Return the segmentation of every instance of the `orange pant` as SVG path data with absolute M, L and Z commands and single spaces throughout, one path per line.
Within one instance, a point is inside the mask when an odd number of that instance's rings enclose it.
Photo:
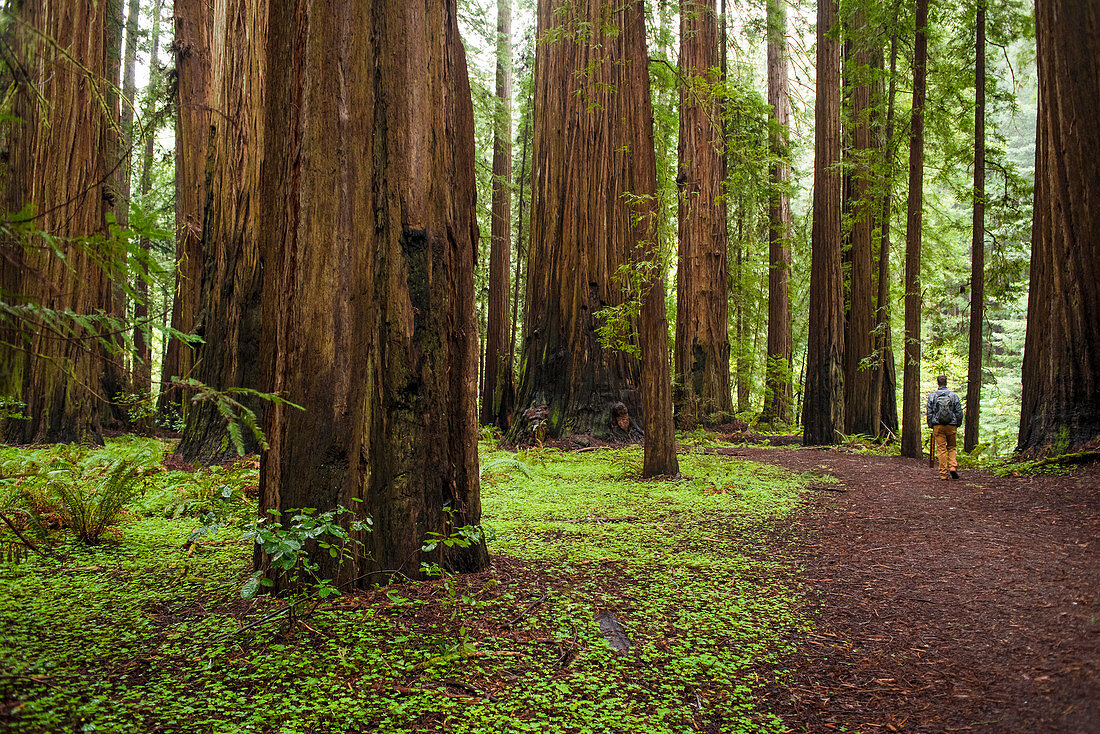
M 933 430 L 933 438 L 939 460 L 939 471 L 941 479 L 948 479 L 950 471 L 957 471 L 956 442 L 957 427 L 952 425 L 934 425 Z

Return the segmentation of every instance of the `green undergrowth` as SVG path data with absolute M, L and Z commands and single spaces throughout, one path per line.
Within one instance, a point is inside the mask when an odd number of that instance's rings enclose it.
M 769 532 L 770 524 L 796 508 L 807 481 L 772 468 L 701 453 L 681 456 L 682 478 L 672 481 L 642 481 L 640 448 L 564 453 L 549 449 L 507 454 L 482 445 L 482 504 L 493 567 L 479 574 L 384 587 L 326 601 L 292 628 L 281 618 L 262 621 L 281 601 L 239 598 L 251 570 L 252 549 L 230 510 L 197 541 L 194 532 L 220 498 L 238 508 L 256 474 L 251 465 L 210 472 L 159 471 L 104 542 L 92 546 L 68 540 L 53 545 L 54 559 L 29 555 L 17 563 L 0 563 L 0 730 L 16 732 L 777 732 L 785 730 L 760 698 L 805 623 L 796 614 L 798 592 L 786 578 L 785 550 Z M 625 654 L 612 649 L 597 620 L 614 618 L 631 646 Z

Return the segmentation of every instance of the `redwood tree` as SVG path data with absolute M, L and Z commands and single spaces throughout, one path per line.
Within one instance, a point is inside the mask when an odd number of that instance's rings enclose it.
M 1100 430 L 1100 170 L 1095 163 L 1100 159 L 1100 59 L 1096 54 L 1095 31 L 1100 25 L 1100 7 L 1086 0 L 1040 0 L 1036 6 L 1039 107 L 1036 138 L 1035 197 L 1027 329 L 1024 355 L 1022 408 L 1018 450 L 1034 454 L 1096 445 Z
M 339 567 L 326 553 L 314 553 L 323 573 L 341 583 L 376 583 L 389 569 L 415 577 L 424 561 L 441 562 L 456 570 L 476 570 L 488 563 L 484 540 L 468 546 L 422 551 L 426 535 L 477 524 L 481 514 L 477 457 L 476 374 L 477 349 L 473 276 L 476 236 L 472 102 L 454 0 L 358 0 L 272 0 L 267 44 L 264 153 L 259 230 L 265 273 L 262 361 L 272 368 L 272 387 L 303 408 L 269 406 L 266 423 L 270 449 L 262 455 L 260 473 L 262 511 L 345 506 L 373 521 L 373 533 L 353 532 L 366 548 Z
M 204 339 L 196 348 L 195 379 L 215 389 L 262 388 L 265 384 L 259 352 L 262 313 L 261 294 L 263 275 L 256 236 L 260 223 L 259 189 L 264 142 L 264 85 L 266 57 L 249 45 L 249 39 L 267 38 L 267 0 L 215 0 L 212 13 L 215 33 L 212 38 L 211 57 L 215 62 L 211 79 L 211 125 L 207 196 L 201 246 L 204 257 L 201 273 L 200 305 L 194 331 Z M 225 420 L 213 402 L 205 401 L 190 407 L 178 452 L 186 459 L 212 461 L 236 454 Z M 259 450 L 255 434 L 245 429 L 240 437 L 247 452 Z M 253 398 L 242 398 L 245 406 L 262 416 L 264 404 Z
M 786 33 L 786 6 L 782 0 L 767 0 L 767 59 L 768 101 L 771 108 L 772 129 L 769 139 L 770 152 L 775 158 L 770 175 L 773 188 L 769 198 L 769 256 L 767 362 L 765 372 L 765 393 L 761 422 L 768 424 L 789 424 L 792 419 L 792 366 L 793 344 L 790 308 L 789 285 L 792 262 L 790 244 L 791 215 L 790 196 L 786 189 L 790 176 L 790 165 L 788 161 L 789 127 L 788 78 Z
M 99 340 L 101 326 L 76 326 L 63 312 L 87 315 L 112 312 L 112 286 L 99 261 L 112 256 L 102 243 L 84 239 L 104 234 L 110 198 L 109 155 L 115 145 L 110 128 L 117 114 L 117 97 L 112 108 L 107 91 L 109 46 L 108 3 L 88 3 L 77 0 L 26 0 L 15 7 L 15 21 L 9 45 L 4 45 L 15 79 L 4 182 L 4 206 L 15 224 L 32 228 L 31 241 L 4 242 L 3 267 L 4 299 L 14 304 L 31 304 L 61 315 L 60 319 L 26 317 L 7 335 L 18 341 L 16 348 L 3 347 L 4 386 L 21 395 L 27 419 L 7 421 L 3 439 L 14 443 L 38 442 L 99 441 L 101 424 L 110 417 L 105 355 Z M 52 237 L 56 250 L 38 239 L 41 231 Z
M 632 130 L 647 119 L 648 101 L 626 86 L 630 64 L 621 57 L 620 30 L 625 9 L 613 9 L 601 0 L 539 0 L 537 12 L 538 42 L 534 73 L 534 140 L 531 215 L 524 336 L 516 415 L 510 436 L 516 438 L 607 432 L 612 406 L 622 402 L 630 414 L 630 431 L 636 431 L 640 420 L 639 361 L 625 350 L 605 347 L 598 332 L 610 310 L 623 306 L 627 293 L 619 272 L 636 245 L 633 228 L 618 227 L 619 212 L 632 207 L 630 187 L 614 164 L 616 153 L 634 153 Z M 633 315 L 619 308 L 616 321 L 608 330 L 627 347 L 637 346 Z
M 973 203 L 972 222 L 970 312 L 967 383 L 964 429 L 964 450 L 971 452 L 978 444 L 983 352 L 984 296 L 985 172 L 985 70 L 986 11 L 985 0 L 978 0 L 976 8 L 975 75 L 975 126 Z
M 854 169 L 851 178 L 850 214 L 852 219 L 850 267 L 850 305 L 844 352 L 845 434 L 877 435 L 877 427 L 873 413 L 880 396 L 872 393 L 873 372 L 868 368 L 874 353 L 874 316 L 873 237 L 876 209 L 872 193 L 874 145 L 871 120 L 870 39 L 864 12 L 857 7 L 853 14 L 851 26 L 852 62 L 848 71 L 852 80 L 851 106 Z
M 820 0 L 817 27 L 817 98 L 815 110 L 815 148 L 809 329 L 803 421 L 805 445 L 834 444 L 843 428 L 843 399 L 844 303 L 841 264 L 841 214 L 843 179 L 838 167 L 841 154 L 840 42 L 834 36 L 833 29 L 837 21 L 837 5 L 835 0 Z
M 511 47 L 511 0 L 498 0 L 496 79 L 497 107 L 494 120 L 494 132 L 489 279 L 485 357 L 481 396 L 481 423 L 505 429 L 509 428 L 514 401 L 514 384 L 509 319 L 509 289 L 511 234 L 511 211 L 512 137 L 511 114 L 512 80 Z
M 905 288 L 905 332 L 901 455 L 908 457 L 917 457 L 921 454 L 923 415 L 920 387 L 922 295 L 920 285 L 923 203 L 924 118 L 926 97 L 928 0 L 917 0 L 914 51 L 914 80 L 912 109 L 910 127 L 909 187 L 907 209 Z
M 172 49 L 175 57 L 177 118 L 176 123 L 176 284 L 171 327 L 187 334 L 194 329 L 199 304 L 200 282 L 203 264 L 201 227 L 205 202 L 206 165 L 210 122 L 211 35 L 213 31 L 213 14 L 208 0 L 174 0 L 175 35 Z M 162 391 L 157 410 L 163 414 L 173 406 L 185 414 L 186 404 L 177 390 L 165 389 L 173 377 L 190 377 L 194 363 L 193 349 L 176 339 L 168 339 L 162 366 Z
M 726 203 L 722 186 L 725 176 L 725 155 L 719 95 L 715 91 L 720 63 L 715 0 L 682 0 L 680 12 L 681 69 L 685 79 L 680 88 L 678 207 L 679 256 L 677 270 L 677 311 L 675 345 L 675 370 L 678 387 L 678 416 L 682 426 L 689 427 L 711 415 L 731 413 L 730 372 L 730 348 L 727 329 L 728 307 L 727 236 Z

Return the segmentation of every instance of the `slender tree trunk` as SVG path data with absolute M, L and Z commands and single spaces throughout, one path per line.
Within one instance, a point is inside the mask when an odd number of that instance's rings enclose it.
M 535 64 L 534 147 L 525 331 L 516 417 L 509 437 L 519 440 L 592 432 L 598 436 L 611 435 L 611 412 L 618 402 L 624 405 L 631 421 L 625 434 L 637 434 L 640 416 L 638 359 L 623 351 L 603 346 L 596 331 L 605 321 L 595 313 L 622 305 L 626 294 L 616 275 L 636 246 L 632 230 L 611 227 L 631 205 L 623 193 L 632 193 L 621 169 L 615 168 L 616 156 L 627 159 L 630 132 L 645 119 L 632 91 L 623 87 L 629 64 L 621 57 L 619 30 L 625 10 L 613 10 L 600 0 L 539 0 L 537 17 L 539 41 Z M 636 346 L 635 319 L 626 317 L 617 335 L 629 346 Z M 582 38 L 574 32 L 578 23 L 587 23 L 592 35 Z
M 735 256 L 736 262 L 735 270 L 736 274 L 734 288 L 736 306 L 734 319 L 736 340 L 736 348 L 735 387 L 737 412 L 743 412 L 749 409 L 750 395 L 749 378 L 751 359 L 745 346 L 745 314 L 747 294 L 744 258 L 746 246 L 745 221 L 746 215 L 744 199 L 739 197 L 737 207 L 737 232 Z
M 841 153 L 840 42 L 831 35 L 837 20 L 836 0 L 820 0 L 819 5 L 817 39 L 817 101 L 815 111 L 815 150 L 809 328 L 805 397 L 803 410 L 804 444 L 811 445 L 835 443 L 844 423 L 842 355 L 844 351 L 843 277 L 841 271 L 841 214 L 843 179 L 838 167 Z
M 514 357 L 516 345 L 520 288 L 523 264 L 526 260 L 526 254 L 524 246 L 524 229 L 525 193 L 527 177 L 527 157 L 530 132 L 529 127 L 529 106 L 528 113 L 524 115 L 524 124 L 522 136 L 521 168 L 517 184 L 517 188 L 519 192 L 519 200 L 517 222 L 518 229 L 516 247 L 516 268 L 512 307 L 511 334 L 509 344 L 509 372 L 514 375 Z
M 322 551 L 312 554 L 326 577 L 362 586 L 385 580 L 390 569 L 417 577 L 422 562 L 436 562 L 459 572 L 481 569 L 488 561 L 484 543 L 422 551 L 425 537 L 481 522 L 477 456 L 476 373 L 477 349 L 473 277 L 476 240 L 473 119 L 471 98 L 454 0 L 409 3 L 404 0 L 280 0 L 271 3 L 267 49 L 265 153 L 260 224 L 261 254 L 273 286 L 264 288 L 263 360 L 273 366 L 273 388 L 304 409 L 274 405 L 267 412 L 269 449 L 260 461 L 261 509 L 349 507 L 355 517 L 373 519 L 373 533 L 352 532 L 366 547 L 340 566 Z
M 506 429 L 510 426 L 514 401 L 514 386 L 508 340 L 509 330 L 509 289 L 511 234 L 512 129 L 511 120 L 512 88 L 511 25 L 511 0 L 498 0 L 496 79 L 497 105 L 494 134 L 489 285 L 484 377 L 481 396 L 481 423 Z
M 134 336 L 135 356 L 133 371 L 134 391 L 148 396 L 151 389 L 151 371 L 152 361 L 150 333 L 148 326 L 148 273 L 147 261 L 141 264 L 142 274 L 136 285 L 135 318 Z M 146 132 L 139 185 L 143 204 L 147 206 L 151 185 L 151 175 L 154 153 L 155 126 L 151 126 Z M 153 12 L 150 61 L 150 89 L 157 89 L 161 73 L 159 69 L 159 46 L 162 0 L 156 0 Z M 156 102 L 151 96 L 146 106 L 144 118 L 151 121 L 155 113 Z M 140 245 L 145 258 L 150 256 L 151 241 L 147 238 L 142 238 Z
M 920 278 L 923 208 L 924 118 L 926 96 L 928 0 L 917 0 L 914 52 L 914 85 L 910 132 L 909 187 L 907 210 L 905 290 L 905 346 L 904 350 L 902 432 L 901 455 L 908 457 L 919 457 L 922 451 L 922 417 L 920 387 L 922 298 Z
M 247 388 L 266 390 L 268 386 L 260 357 L 263 271 L 256 238 L 262 219 L 259 197 L 264 146 L 264 111 L 265 55 L 256 52 L 249 39 L 261 42 L 267 37 L 268 0 L 215 0 L 212 13 L 215 32 L 211 40 L 210 54 L 215 63 L 211 77 L 210 98 L 211 106 L 206 198 L 201 247 L 204 256 L 200 286 L 200 306 L 194 328 L 203 341 L 196 349 L 195 379 L 216 389 Z M 178 452 L 188 461 L 216 462 L 237 454 L 225 421 L 214 403 L 206 402 L 190 407 Z M 251 431 L 243 427 L 241 437 L 246 454 L 260 450 L 260 445 Z M 265 414 L 263 402 L 246 397 L 242 401 L 259 416 Z
M 789 153 L 789 117 L 786 30 L 786 6 L 782 0 L 767 0 L 767 36 L 768 102 L 772 109 L 771 117 L 777 128 L 769 138 L 769 148 L 776 161 L 770 172 L 773 189 L 769 197 L 768 351 L 765 372 L 765 393 L 761 423 L 789 425 L 792 420 L 792 366 L 793 343 L 790 308 L 789 282 L 792 263 L 790 244 L 791 215 L 790 198 L 787 188 L 790 176 Z
M 175 35 L 173 45 L 177 75 L 176 164 L 176 208 L 177 276 L 171 328 L 190 334 L 194 329 L 199 306 L 200 288 L 203 264 L 202 235 L 203 208 L 206 200 L 205 179 L 210 123 L 210 88 L 212 61 L 210 53 L 213 15 L 208 0 L 174 0 Z M 162 369 L 161 396 L 157 411 L 164 415 L 174 408 L 186 419 L 188 404 L 179 390 L 168 388 L 171 378 L 192 376 L 195 354 L 192 348 L 176 339 L 168 339 Z
M 120 105 L 119 82 L 122 65 L 122 41 L 124 21 L 124 0 L 108 0 L 106 75 L 102 87 L 103 102 L 110 111 L 108 166 L 111 173 L 107 190 L 108 208 L 115 216 L 116 221 L 121 222 L 120 215 L 127 207 L 122 195 L 122 159 L 126 142 L 118 125 Z M 112 347 L 105 351 L 105 385 L 106 395 L 110 401 L 112 428 L 123 427 L 129 420 L 128 413 L 119 398 L 130 390 L 127 380 L 124 341 L 116 325 L 108 339 Z M 125 321 L 127 310 L 126 290 L 123 285 L 125 269 L 113 242 L 107 245 L 115 250 L 108 262 L 111 282 L 111 305 L 109 314 L 121 323 Z
M 728 414 L 732 409 L 730 386 L 730 348 L 727 330 L 728 311 L 727 222 L 723 187 L 725 154 L 719 98 L 713 86 L 719 81 L 717 70 L 719 66 L 718 29 L 714 0 L 682 0 L 680 16 L 681 67 L 688 82 L 681 85 L 680 98 L 678 201 L 679 262 L 677 272 L 677 308 L 675 354 L 679 420 L 684 428 L 719 414 Z
M 874 436 L 883 437 L 897 434 L 898 425 L 897 420 L 896 373 L 891 337 L 889 285 L 890 270 L 889 260 L 895 149 L 894 129 L 895 124 L 897 36 L 895 32 L 891 38 L 890 52 L 889 85 L 885 126 L 882 148 L 885 165 L 884 186 L 879 217 L 880 225 L 877 286 L 876 325 L 875 329 L 877 362 L 871 394 L 877 396 L 876 409 L 873 414 L 875 429 Z
M 1100 25 L 1100 10 L 1095 3 L 1067 0 L 1040 0 L 1036 7 L 1036 23 L 1039 101 L 1035 175 L 1036 184 L 1027 329 L 1024 357 L 1022 407 L 1018 450 L 1033 455 L 1095 446 L 1100 429 L 1100 186 L 1100 64 L 1096 51 L 1095 31 Z
M 653 120 L 646 41 L 644 0 L 628 0 L 621 18 L 622 30 L 618 38 L 625 68 L 620 91 L 615 95 L 616 115 L 628 120 L 623 136 L 627 144 L 614 152 L 613 169 L 617 171 L 624 189 L 638 198 L 633 207 L 617 207 L 615 228 L 629 235 L 636 258 L 648 264 L 642 284 L 638 339 L 641 357 L 641 394 L 645 427 L 643 477 L 679 474 L 674 427 L 672 394 L 668 347 L 669 332 L 665 302 L 666 292 L 666 265 L 658 238 L 657 219 L 659 211 Z
M 969 332 L 968 370 L 964 431 L 964 450 L 971 453 L 978 444 L 983 355 L 984 293 L 985 168 L 985 85 L 986 68 L 985 53 L 986 13 L 985 0 L 978 0 L 976 11 L 975 76 L 975 139 L 971 268 L 970 326 Z
M 92 315 L 112 312 L 112 283 L 97 261 L 111 257 L 102 244 L 82 239 L 104 234 L 110 197 L 109 156 L 113 149 L 111 126 L 118 115 L 103 86 L 109 72 L 108 4 L 60 0 L 25 0 L 13 9 L 16 17 L 10 43 L 3 53 L 13 55 L 16 69 L 11 102 L 12 117 L 20 122 L 11 126 L 4 180 L 4 202 L 16 225 L 27 223 L 34 231 L 49 233 L 59 254 L 32 234 L 32 240 L 9 248 L 13 263 L 5 256 L 3 284 L 14 302 L 31 304 L 58 312 Z M 74 327 L 72 333 L 59 332 L 48 323 L 28 317 L 12 335 L 23 348 L 3 353 L 4 385 L 23 397 L 26 420 L 10 420 L 3 427 L 4 440 L 11 443 L 101 441 L 101 425 L 111 418 L 104 350 L 98 340 L 103 330 Z
M 123 154 L 120 166 L 120 203 L 116 208 L 116 216 L 120 226 L 126 228 L 129 224 L 129 208 L 130 204 L 133 150 L 134 141 L 133 128 L 135 113 L 134 103 L 136 87 L 135 76 L 140 5 L 140 0 L 129 0 L 127 11 L 125 29 L 125 47 L 123 59 L 123 71 L 121 113 L 122 150 Z
M 845 433 L 874 436 L 877 432 L 873 412 L 880 399 L 872 390 L 872 372 L 868 367 L 874 356 L 874 325 L 873 232 L 875 223 L 874 198 L 872 194 L 874 172 L 872 162 L 874 143 L 872 138 L 870 64 L 871 59 L 869 33 L 864 14 L 857 9 L 853 16 L 851 40 L 854 65 L 850 70 L 852 91 L 853 147 L 854 165 L 851 178 L 851 188 L 854 198 L 850 203 L 852 221 L 850 287 L 850 305 L 845 344 Z

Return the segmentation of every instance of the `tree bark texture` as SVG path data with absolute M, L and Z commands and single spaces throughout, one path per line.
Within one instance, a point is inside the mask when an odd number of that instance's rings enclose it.
M 901 452 L 902 456 L 916 458 L 922 454 L 922 427 L 924 420 L 920 390 L 922 297 L 920 279 L 923 209 L 924 120 L 926 97 L 928 0 L 917 0 L 914 51 L 914 83 L 910 130 L 909 185 L 907 208 L 905 288 L 905 330 Z
M 120 203 L 116 207 L 116 216 L 120 227 L 128 227 L 132 182 L 132 165 L 134 140 L 133 127 L 135 115 L 134 105 L 136 86 L 135 76 L 137 55 L 137 42 L 140 8 L 140 0 L 128 0 L 125 28 L 125 41 L 123 57 L 122 96 L 120 113 L 123 155 L 120 164 Z
M 108 191 L 108 208 L 120 224 L 126 218 L 121 214 L 128 206 L 122 196 L 122 159 L 126 142 L 118 123 L 120 111 L 119 83 L 122 66 L 122 42 L 124 23 L 124 0 L 108 0 L 107 43 L 107 59 L 105 81 L 103 88 L 103 101 L 111 113 L 108 131 L 109 146 L 107 163 L 110 179 Z M 126 371 L 124 341 L 117 329 L 113 329 L 108 339 L 112 347 L 105 351 L 105 390 L 110 402 L 112 428 L 124 427 L 128 421 L 127 411 L 117 398 L 130 391 Z M 122 321 L 127 315 L 126 290 L 121 278 L 125 270 L 116 254 L 108 266 L 111 277 L 111 297 L 109 315 Z
M 841 155 L 840 42 L 830 34 L 837 21 L 837 5 L 835 0 L 821 0 L 819 4 L 817 38 L 817 100 L 815 110 L 815 148 L 809 329 L 803 421 L 805 445 L 835 444 L 844 425 L 843 384 L 844 322 L 844 299 L 841 266 L 841 217 L 843 178 L 838 167 Z
M 789 285 L 792 262 L 790 242 L 791 226 L 790 196 L 786 188 L 790 179 L 789 140 L 788 64 L 786 37 L 786 6 L 782 0 L 767 0 L 767 56 L 768 102 L 772 109 L 771 118 L 775 127 L 769 140 L 770 150 L 777 160 L 770 173 L 773 189 L 769 197 L 769 254 L 767 360 L 765 370 L 765 393 L 761 422 L 767 424 L 790 424 L 792 420 L 792 404 L 793 342 L 790 306 Z
M 175 299 L 173 303 L 172 328 L 184 333 L 193 332 L 199 306 L 201 277 L 203 268 L 202 237 L 203 208 L 206 200 L 205 181 L 210 122 L 210 88 L 213 63 L 211 55 L 211 38 L 213 31 L 213 14 L 208 0 L 174 0 L 175 34 L 172 49 L 175 57 L 177 94 L 176 145 L 176 238 L 177 246 Z M 161 395 L 157 410 L 163 415 L 175 408 L 186 418 L 187 403 L 179 390 L 166 389 L 172 377 L 191 377 L 195 356 L 194 349 L 176 339 L 168 339 L 162 366 Z
M 680 64 L 685 78 L 680 89 L 678 211 L 677 315 L 675 341 L 675 368 L 678 391 L 677 407 L 680 426 L 687 428 L 732 412 L 730 381 L 730 347 L 727 329 L 728 311 L 728 289 L 726 201 L 722 187 L 725 176 L 725 155 L 719 96 L 717 90 L 719 59 L 718 26 L 714 0 L 682 0 L 680 16 Z
M 112 283 L 97 260 L 110 258 L 104 244 L 81 239 L 106 233 L 105 215 L 112 199 L 108 160 L 113 148 L 111 125 L 117 115 L 117 95 L 112 108 L 109 98 L 108 4 L 61 0 L 24 0 L 15 10 L 12 50 L 18 60 L 12 111 L 18 121 L 11 124 L 5 179 L 7 211 L 18 213 L 30 204 L 35 212 L 28 226 L 54 237 L 60 257 L 35 236 L 7 247 L 15 262 L 4 259 L 4 286 L 12 301 L 75 314 L 111 313 Z M 30 317 L 17 337 L 24 349 L 2 359 L 9 371 L 3 382 L 26 403 L 27 420 L 9 420 L 4 428 L 4 440 L 13 443 L 100 441 L 100 428 L 110 417 L 105 355 L 95 327 L 64 335 Z
M 1100 435 L 1100 171 L 1095 162 L 1100 159 L 1100 63 L 1094 42 L 1100 29 L 1100 8 L 1086 0 L 1040 0 L 1036 7 L 1039 96 L 1031 273 L 1023 371 L 1022 410 L 1018 450 L 1034 455 L 1095 446 Z
M 983 359 L 984 287 L 985 173 L 985 93 L 986 71 L 985 49 L 986 31 L 986 8 L 983 0 L 979 0 L 976 10 L 975 75 L 975 130 L 973 207 L 972 220 L 970 316 L 967 384 L 964 429 L 964 450 L 969 453 L 977 446 L 979 438 L 979 424 Z
M 496 79 L 497 108 L 494 124 L 493 170 L 488 304 L 484 370 L 481 397 L 481 423 L 506 430 L 510 426 L 515 398 L 509 316 L 511 221 L 512 132 L 511 119 L 512 83 L 511 32 L 511 0 L 498 0 Z
M 534 73 L 535 88 L 531 215 L 525 321 L 516 416 L 509 436 L 518 441 L 590 432 L 608 436 L 612 405 L 623 403 L 631 416 L 630 432 L 636 433 L 641 419 L 638 360 L 628 353 L 603 346 L 596 330 L 603 320 L 595 313 L 622 304 L 627 297 L 618 273 L 637 243 L 633 228 L 619 226 L 634 205 L 621 162 L 632 158 L 630 132 L 643 112 L 625 85 L 631 63 L 623 58 L 619 29 L 623 27 L 624 9 L 615 10 L 601 0 L 539 0 L 537 15 L 538 39 Z M 629 317 L 624 340 L 636 346 L 635 319 Z
M 421 562 L 439 562 L 459 572 L 481 569 L 488 561 L 484 543 L 422 552 L 427 532 L 445 533 L 480 522 L 476 403 L 477 340 L 473 272 L 476 248 L 473 118 L 465 55 L 458 32 L 455 0 L 272 0 L 268 28 L 260 248 L 265 270 L 263 360 L 273 366 L 272 387 L 305 410 L 285 405 L 269 406 L 266 423 L 270 448 L 261 459 L 261 512 L 306 507 L 330 510 L 340 505 L 373 519 L 373 533 L 356 533 L 366 550 L 339 566 L 324 552 L 313 554 L 323 573 L 338 583 L 370 584 L 384 580 L 390 570 L 417 577 Z
M 877 427 L 873 413 L 880 396 L 872 392 L 873 373 L 869 366 L 874 358 L 874 301 L 873 234 L 875 223 L 874 171 L 873 166 L 874 145 L 871 116 L 870 44 L 869 33 L 864 14 L 857 9 L 853 14 L 851 63 L 849 70 L 852 88 L 851 106 L 853 137 L 850 213 L 852 224 L 851 238 L 850 303 L 845 342 L 844 390 L 845 394 L 845 434 L 877 435 Z
M 635 256 L 646 264 L 642 287 L 638 337 L 641 360 L 641 396 L 645 429 L 643 467 L 643 477 L 679 474 L 676 446 L 668 342 L 669 332 L 666 307 L 666 266 L 658 239 L 657 219 L 659 212 L 654 127 L 646 46 L 645 7 L 643 0 L 628 0 L 623 11 L 622 32 L 617 39 L 621 45 L 625 77 L 618 92 L 620 98 L 633 97 L 627 107 L 635 113 L 626 118 L 626 146 L 614 152 L 614 166 L 627 190 L 638 198 L 634 207 L 622 207 L 617 210 L 615 227 L 633 240 Z
M 213 8 L 212 69 L 211 104 L 207 186 L 201 248 L 204 257 L 200 285 L 200 306 L 194 330 L 204 341 L 196 348 L 195 379 L 220 391 L 240 387 L 267 390 L 259 347 L 262 324 L 262 271 L 256 234 L 261 224 L 259 197 L 264 146 L 264 119 L 265 55 L 259 52 L 267 36 L 268 0 L 215 0 Z M 187 460 L 218 461 L 236 454 L 224 418 L 210 401 L 190 406 L 178 452 Z M 241 436 L 246 454 L 260 450 L 252 431 L 244 429 Z M 259 416 L 265 411 L 263 402 L 245 398 L 243 402 Z

